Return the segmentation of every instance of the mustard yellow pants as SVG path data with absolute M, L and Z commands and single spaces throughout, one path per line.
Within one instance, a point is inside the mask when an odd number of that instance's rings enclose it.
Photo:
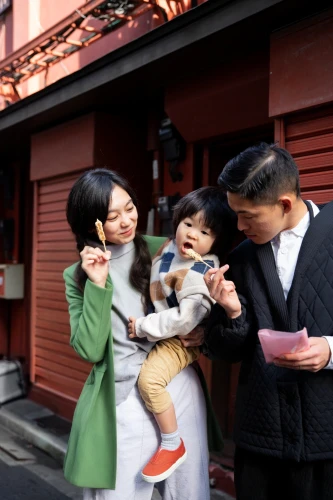
M 173 378 L 191 363 L 198 359 L 200 355 L 200 351 L 198 347 L 194 347 L 184 348 L 179 339 L 175 337 L 170 339 L 159 341 L 151 351 L 143 364 L 141 368 L 138 384 L 139 390 L 142 397 L 148 410 L 153 413 L 158 414 L 163 412 L 171 406 L 172 400 L 166 389 L 166 387 Z

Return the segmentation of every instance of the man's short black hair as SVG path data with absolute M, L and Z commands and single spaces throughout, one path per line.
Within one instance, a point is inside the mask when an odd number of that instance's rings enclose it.
M 289 152 L 282 148 L 262 142 L 262 143 L 248 148 L 227 163 L 219 177 L 218 182 L 226 191 L 239 194 L 242 197 L 260 203 L 275 204 L 281 194 L 293 192 L 298 198 L 300 195 L 300 185 L 298 168 Z

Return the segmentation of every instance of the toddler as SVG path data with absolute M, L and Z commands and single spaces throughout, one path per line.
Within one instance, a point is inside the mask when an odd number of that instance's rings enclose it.
M 180 371 L 199 358 L 200 347 L 184 347 L 178 337 L 188 334 L 208 317 L 213 303 L 203 278 L 210 266 L 215 268 L 219 267 L 219 257 L 223 258 L 231 248 L 236 226 L 235 217 L 229 208 L 225 194 L 217 187 L 204 187 L 190 193 L 181 199 L 174 208 L 173 223 L 176 237 L 167 244 L 153 260 L 151 273 L 150 290 L 151 299 L 156 312 L 141 318 L 129 318 L 129 337 L 146 337 L 151 341 L 158 341 L 143 364 L 138 381 L 139 390 L 148 410 L 153 413 L 161 431 L 161 445 L 141 473 L 143 479 L 149 482 L 156 482 L 164 480 L 186 459 L 187 453 L 183 442 L 179 434 L 174 407 L 166 386 Z M 203 262 L 194 261 L 186 252 L 191 249 L 202 257 Z

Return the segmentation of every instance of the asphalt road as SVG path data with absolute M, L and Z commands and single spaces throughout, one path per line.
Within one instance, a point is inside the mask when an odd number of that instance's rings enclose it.
M 21 466 L 11 467 L 3 463 L 0 463 L 0 473 L 1 495 L 2 500 L 20 500 L 24 499 L 29 500 L 68 500 L 68 496 L 63 494 L 32 472 Z
M 6 429 L 0 426 L 0 500 L 82 500 L 82 490 L 71 485 L 63 478 L 62 467 L 53 459 L 43 452 L 35 448 L 31 445 Z

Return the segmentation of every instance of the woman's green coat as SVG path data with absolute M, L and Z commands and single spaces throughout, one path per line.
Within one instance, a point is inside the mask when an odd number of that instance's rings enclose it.
M 67 452 L 64 465 L 64 473 L 66 478 L 70 483 L 82 487 L 110 489 L 115 489 L 116 483 L 117 443 L 113 347 L 111 323 L 111 313 L 113 286 L 110 278 L 108 278 L 104 289 L 95 285 L 91 281 L 87 280 L 83 297 L 74 278 L 77 263 L 63 271 L 66 287 L 66 296 L 69 303 L 71 334 L 70 343 L 78 354 L 84 359 L 94 364 L 82 391 L 75 410 Z M 166 238 L 145 236 L 151 255 L 154 255 Z

